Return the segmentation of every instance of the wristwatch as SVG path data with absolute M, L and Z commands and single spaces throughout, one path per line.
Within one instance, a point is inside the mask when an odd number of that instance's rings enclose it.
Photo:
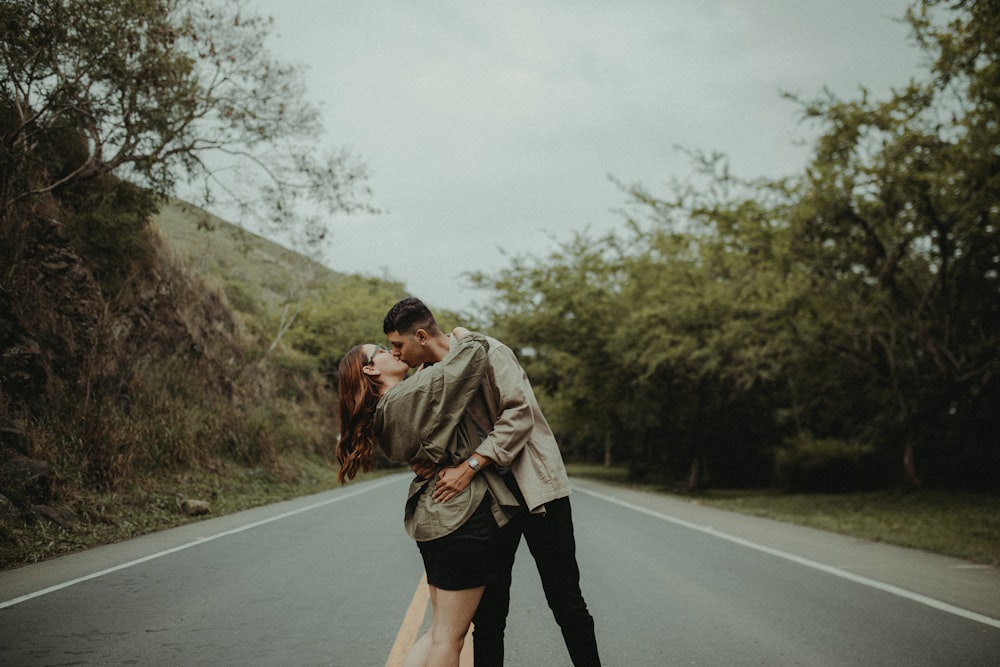
M 480 469 L 480 463 L 478 459 L 474 455 L 467 460 L 468 466 L 474 471 L 478 473 Z

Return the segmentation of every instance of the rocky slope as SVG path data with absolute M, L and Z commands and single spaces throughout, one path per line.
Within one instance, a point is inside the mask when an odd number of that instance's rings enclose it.
M 47 519 L 68 529 L 77 519 L 75 511 L 62 501 L 61 484 L 72 473 L 53 469 L 51 437 L 43 426 L 55 415 L 107 415 L 111 412 L 128 413 L 135 371 L 147 359 L 175 358 L 192 367 L 223 396 L 233 393 L 232 359 L 239 325 L 218 291 L 206 289 L 172 262 L 154 229 L 147 230 L 151 254 L 131 260 L 115 293 L 107 295 L 84 259 L 76 251 L 64 225 L 57 218 L 38 217 L 25 226 L 17 265 L 4 267 L 6 287 L 0 288 L 0 542 L 10 537 L 4 527 Z M 117 469 L 127 457 L 124 444 L 93 441 L 79 448 L 88 460 L 78 462 L 95 485 L 114 485 Z M 77 437 L 100 439 L 102 430 L 80 422 Z

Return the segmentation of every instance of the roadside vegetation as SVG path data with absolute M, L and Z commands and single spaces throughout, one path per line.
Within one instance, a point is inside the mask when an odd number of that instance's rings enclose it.
M 461 324 L 496 335 L 517 351 L 569 461 L 591 465 L 576 471 L 735 510 L 996 564 L 1000 539 L 1000 210 L 1000 5 L 994 0 L 917 0 L 906 18 L 929 66 L 924 80 L 904 82 L 886 100 L 788 96 L 817 133 L 812 160 L 801 174 L 749 182 L 731 173 L 723 156 L 692 153 L 693 175 L 660 193 L 625 183 L 623 226 L 598 239 L 581 232 L 544 257 L 514 257 L 507 269 L 468 278 L 493 297 L 473 315 L 435 308 L 444 327 Z M 398 282 L 338 273 L 306 258 L 332 239 L 337 216 L 372 209 L 363 166 L 343 151 L 317 150 L 317 113 L 304 99 L 298 70 L 272 61 L 264 46 L 270 24 L 237 0 L 19 1 L 0 3 L 0 277 L 0 568 L 197 520 L 186 501 L 204 501 L 213 515 L 334 487 L 335 368 L 351 345 L 381 339 L 381 316 L 407 290 Z M 175 197 L 182 182 L 198 190 L 205 205 L 229 201 L 235 219 L 227 222 Z M 252 234 L 253 229 L 292 239 L 295 252 Z
M 740 513 L 944 555 L 995 567 L 1000 566 L 1000 500 L 990 495 L 927 491 L 916 493 L 902 489 L 842 494 L 789 494 L 767 489 L 713 489 L 697 494 L 684 493 L 676 483 L 658 482 L 632 483 L 625 467 L 588 464 L 568 464 L 569 475 L 656 493 L 669 494 L 688 501 Z M 0 562 L 6 566 L 36 562 L 76 550 L 108 544 L 204 518 L 186 516 L 180 508 L 179 488 L 190 498 L 207 499 L 212 505 L 212 517 L 337 488 L 336 466 L 324 461 L 285 458 L 286 471 L 235 466 L 212 469 L 195 469 L 172 475 L 149 476 L 117 491 L 88 495 L 84 522 L 69 530 L 47 520 L 18 530 L 19 552 L 0 553 Z M 400 469 L 384 468 L 359 477 L 356 484 Z
M 630 483 L 627 467 L 568 464 L 570 475 L 655 493 L 671 494 L 691 502 L 748 515 L 771 519 L 851 536 L 856 538 L 912 548 L 993 566 L 1000 566 L 1000 499 L 993 495 L 935 491 L 914 491 L 900 488 L 858 493 L 828 494 L 813 493 L 805 494 L 785 493 L 770 489 L 711 489 L 695 494 L 681 492 L 682 482 L 650 481 L 643 483 Z
M 807 126 L 817 130 L 811 158 L 801 173 L 749 181 L 732 172 L 724 156 L 693 153 L 691 178 L 655 189 L 622 183 L 626 199 L 621 228 L 597 238 L 581 232 L 545 256 L 518 257 L 499 272 L 474 276 L 476 284 L 497 294 L 482 314 L 494 336 L 518 344 L 526 370 L 545 400 L 543 406 L 571 459 L 624 464 L 635 483 L 656 475 L 685 479 L 685 491 L 739 487 L 773 488 L 792 493 L 842 493 L 898 487 L 1000 493 L 1000 183 L 1000 4 L 993 0 L 916 1 L 906 17 L 928 67 L 919 79 L 904 81 L 884 100 L 861 90 L 855 99 L 788 94 Z

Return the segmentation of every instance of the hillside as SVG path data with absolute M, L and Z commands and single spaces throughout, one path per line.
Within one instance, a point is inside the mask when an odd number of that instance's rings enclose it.
M 170 202 L 151 218 L 152 224 L 116 210 L 83 219 L 65 202 L 52 199 L 21 217 L 10 231 L 18 244 L 3 249 L 4 273 L 0 291 L 0 568 L 47 558 L 76 549 L 122 539 L 195 519 L 202 513 L 219 514 L 319 490 L 334 485 L 335 396 L 328 374 L 348 345 L 376 334 L 386 306 L 401 295 L 401 285 L 341 274 L 179 202 Z M 332 344 L 322 337 L 339 330 L 341 336 Z
M 298 298 L 332 281 L 343 280 L 344 276 L 298 253 L 247 231 L 184 202 L 173 200 L 163 206 L 153 221 L 178 264 L 223 288 L 231 304 L 240 311 L 258 314 L 266 310 L 279 308 L 293 298 Z

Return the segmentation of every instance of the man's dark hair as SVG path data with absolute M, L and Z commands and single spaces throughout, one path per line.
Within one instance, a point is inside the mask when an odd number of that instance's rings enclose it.
M 438 326 L 432 313 L 420 299 L 413 297 L 408 297 L 396 303 L 387 313 L 383 322 L 383 333 L 387 334 L 395 331 L 401 334 L 411 334 L 419 329 L 423 329 L 433 336 L 438 332 Z

